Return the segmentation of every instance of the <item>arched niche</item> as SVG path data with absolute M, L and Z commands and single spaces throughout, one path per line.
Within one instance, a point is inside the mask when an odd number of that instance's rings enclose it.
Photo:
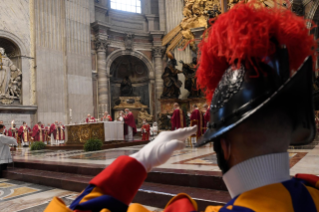
M 134 56 L 130 55 L 121 55 L 116 58 L 112 63 L 110 67 L 110 81 L 111 93 L 110 91 L 111 97 L 111 108 L 114 108 L 119 102 L 119 97 L 124 95 L 121 95 L 121 89 L 120 91 L 121 84 L 125 77 L 129 77 L 132 84 L 133 93 L 129 96 L 137 97 L 141 97 L 141 103 L 149 107 L 150 105 L 149 76 L 149 70 L 147 66 L 144 61 Z
M 13 42 L 13 41 L 9 39 L 4 37 L 0 37 L 0 47 L 4 48 L 7 56 L 14 64 L 15 65 L 21 70 L 22 69 L 21 58 L 21 51 L 17 44 Z
M 2 45 L 6 45 L 8 47 L 4 47 L 8 56 L 12 61 L 22 72 L 22 104 L 25 105 L 30 105 L 30 99 L 31 95 L 30 90 L 31 86 L 30 81 L 31 76 L 30 67 L 30 59 L 34 59 L 30 57 L 30 48 L 27 48 L 28 44 L 24 39 L 22 39 L 18 36 L 17 35 L 5 30 L 1 29 L 0 30 L 0 40 L 2 43 Z
M 111 83 L 121 83 L 124 78 L 128 76 L 129 76 L 132 83 L 139 83 L 148 82 L 149 78 L 148 73 L 149 72 L 146 65 L 143 61 L 136 57 L 129 55 L 122 55 L 115 59 L 112 64 L 110 70 L 111 79 Z

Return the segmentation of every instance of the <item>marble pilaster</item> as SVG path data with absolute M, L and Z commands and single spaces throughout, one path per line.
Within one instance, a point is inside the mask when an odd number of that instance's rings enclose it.
M 154 100 L 155 98 L 156 106 L 156 111 L 159 112 L 160 110 L 160 102 L 158 102 L 158 98 L 159 100 L 161 96 L 163 91 L 163 82 L 162 77 L 163 69 L 162 62 L 163 64 L 162 57 L 164 52 L 164 48 L 160 46 L 155 46 L 157 47 L 153 47 L 153 52 L 155 71 L 155 92 L 156 94 Z
M 107 41 L 105 40 L 100 40 L 98 37 L 95 41 L 96 50 L 97 54 L 97 65 L 98 85 L 98 117 L 99 117 L 105 112 L 103 111 L 108 111 L 109 107 L 108 108 L 109 96 L 108 94 L 109 90 L 109 78 L 107 77 L 106 60 Z
M 152 49 L 154 66 L 155 70 L 155 95 L 156 93 L 154 100 L 155 98 L 156 106 L 156 111 L 159 112 L 160 110 L 160 102 L 158 102 L 158 98 L 159 100 L 163 91 L 163 82 L 162 78 L 163 68 L 163 60 L 162 60 L 165 48 L 161 46 L 162 42 L 162 37 L 164 34 L 164 32 L 162 31 L 152 31 L 150 33 L 153 39 L 153 45 Z

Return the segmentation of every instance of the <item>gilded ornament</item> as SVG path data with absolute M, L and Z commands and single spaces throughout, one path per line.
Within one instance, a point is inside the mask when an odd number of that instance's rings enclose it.
M 164 37 L 162 41 L 162 46 L 168 45 L 166 52 L 166 54 L 174 49 L 178 46 L 184 47 L 189 44 L 192 50 L 192 51 L 196 52 L 197 49 L 194 40 L 194 36 L 190 29 L 197 28 L 202 28 L 200 27 L 208 28 L 208 19 L 218 17 L 221 13 L 221 6 L 220 1 L 216 0 L 184 0 L 184 7 L 182 12 L 184 17 L 180 24 L 177 26 L 166 35 Z M 256 3 L 256 7 L 264 6 L 269 7 L 274 7 L 276 3 L 272 0 L 259 0 L 257 1 L 263 4 Z M 239 0 L 227 0 L 227 9 L 231 9 L 235 4 L 239 3 Z M 300 8 L 297 8 L 296 11 L 301 14 L 302 13 Z M 284 8 L 286 7 L 283 5 L 277 5 Z M 245 0 L 246 3 L 251 0 Z

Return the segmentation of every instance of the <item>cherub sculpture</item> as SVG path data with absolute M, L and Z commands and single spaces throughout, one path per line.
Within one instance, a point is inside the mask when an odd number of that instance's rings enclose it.
M 12 78 L 10 79 L 9 88 L 10 94 L 11 96 L 15 96 L 19 97 L 20 100 L 21 91 L 20 86 L 21 88 L 21 77 L 19 76 L 14 79 Z

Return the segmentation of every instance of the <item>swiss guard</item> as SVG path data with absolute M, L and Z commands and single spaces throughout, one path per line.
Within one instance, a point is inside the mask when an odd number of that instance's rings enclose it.
M 319 211 L 319 177 L 300 173 L 291 179 L 289 172 L 289 156 L 287 150 L 289 145 L 303 145 L 313 141 L 315 134 L 315 121 L 312 99 L 312 73 L 314 69 L 316 42 L 306 26 L 306 22 L 302 17 L 298 17 L 288 10 L 277 8 L 265 8 L 255 2 L 245 4 L 239 3 L 226 13 L 219 16 L 200 45 L 201 53 L 200 64 L 197 74 L 199 86 L 206 91 L 206 96 L 211 103 L 208 129 L 197 145 L 202 146 L 212 141 L 223 176 L 223 179 L 232 198 L 225 206 L 208 206 L 205 212 L 243 212 L 262 211 L 281 212 L 285 211 L 306 212 Z M 166 162 L 174 151 L 184 148 L 183 141 L 197 131 L 196 126 L 162 133 L 138 152 L 129 156 L 121 156 L 92 180 L 88 186 L 68 208 L 59 197 L 54 198 L 48 206 L 45 212 L 71 211 L 145 212 L 149 211 L 139 204 L 130 204 L 136 193 L 151 169 Z M 188 194 L 179 194 L 166 205 L 164 212 L 186 212 L 197 211 L 197 204 Z

